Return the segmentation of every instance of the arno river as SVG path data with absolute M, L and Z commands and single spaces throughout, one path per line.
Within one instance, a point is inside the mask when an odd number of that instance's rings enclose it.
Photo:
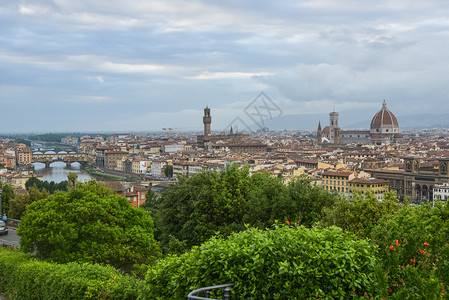
M 43 181 L 46 181 L 58 183 L 62 181 L 67 180 L 67 176 L 69 172 L 75 172 L 78 176 L 78 181 L 85 182 L 83 181 L 88 181 L 92 178 L 88 173 L 83 170 L 80 170 L 80 163 L 73 163 L 68 169 L 65 162 L 53 162 L 49 168 L 45 168 L 45 164 L 41 163 L 33 163 L 35 169 L 35 173 L 38 175 L 43 176 Z

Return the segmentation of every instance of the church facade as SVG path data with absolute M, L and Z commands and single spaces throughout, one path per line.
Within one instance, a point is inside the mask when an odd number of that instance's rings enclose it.
M 322 130 L 320 122 L 318 125 L 317 136 L 317 144 L 349 144 L 353 143 L 360 144 L 365 144 L 372 143 L 379 145 L 390 143 L 397 143 L 402 140 L 402 136 L 399 131 L 399 125 L 396 117 L 387 107 L 385 100 L 384 101 L 381 108 L 373 117 L 370 126 L 370 130 L 341 130 L 338 124 L 339 113 L 334 111 L 329 114 L 330 119 L 329 122 L 329 126 L 325 126 Z

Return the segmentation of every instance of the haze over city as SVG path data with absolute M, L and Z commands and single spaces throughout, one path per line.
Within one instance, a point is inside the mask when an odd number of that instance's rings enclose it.
M 335 108 L 341 114 L 342 125 L 365 122 L 368 129 L 370 119 L 386 98 L 390 109 L 397 115 L 442 114 L 449 110 L 447 79 L 449 38 L 448 3 L 444 1 L 378 1 L 371 3 L 355 1 L 190 1 L 53 1 L 3 1 L 0 5 L 0 102 L 2 106 L 1 132 L 90 131 L 138 131 L 159 130 L 163 127 L 201 128 L 202 109 L 207 105 L 212 108 L 212 129 L 223 130 L 263 90 L 282 110 L 285 117 L 291 116 L 285 128 L 308 129 L 295 121 L 294 115 L 310 114 L 324 116 Z M 308 128 L 317 128 L 315 120 Z

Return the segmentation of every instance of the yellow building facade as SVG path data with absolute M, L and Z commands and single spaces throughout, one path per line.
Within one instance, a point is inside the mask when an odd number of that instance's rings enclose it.
M 322 185 L 325 189 L 329 191 L 333 191 L 344 194 L 349 194 L 349 182 L 355 178 L 355 173 L 350 171 L 325 171 L 322 175 Z
M 367 193 L 370 189 L 373 193 L 380 202 L 383 198 L 384 194 L 389 191 L 389 182 L 386 180 L 370 178 L 369 179 L 361 178 L 355 178 L 349 182 L 349 192 L 350 196 L 353 196 L 355 192 L 359 192 L 363 195 Z

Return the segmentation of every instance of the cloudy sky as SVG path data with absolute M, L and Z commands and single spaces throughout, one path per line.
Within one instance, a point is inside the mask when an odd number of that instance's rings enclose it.
M 245 118 L 244 108 L 262 91 L 276 103 L 285 115 L 326 113 L 335 108 L 349 123 L 371 118 L 386 97 L 389 108 L 398 116 L 419 113 L 443 113 L 449 111 L 449 3 L 445 0 L 384 0 L 372 1 L 350 0 L 273 1 L 263 0 L 252 1 L 110 0 L 43 0 L 21 1 L 0 0 L 0 101 L 1 107 L 0 132 L 95 131 L 139 131 L 158 130 L 163 127 L 202 128 L 202 109 L 207 105 L 212 108 L 213 130 L 223 129 L 236 117 Z

